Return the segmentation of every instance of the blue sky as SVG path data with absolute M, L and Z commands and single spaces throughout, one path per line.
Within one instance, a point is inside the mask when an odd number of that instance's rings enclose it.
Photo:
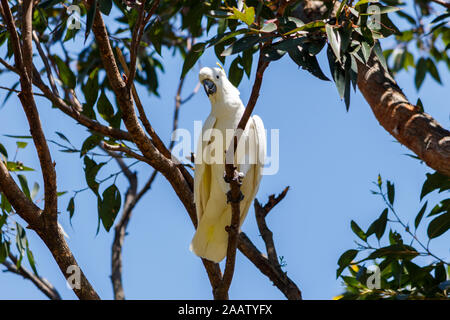
M 433 171 L 418 161 L 406 156 L 410 151 L 398 143 L 380 126 L 360 93 L 352 94 L 351 110 L 346 113 L 344 103 L 339 98 L 334 83 L 318 80 L 285 57 L 270 65 L 265 74 L 260 97 L 254 113 L 263 118 L 266 129 L 280 129 L 280 169 L 277 175 L 263 177 L 257 197 L 263 203 L 270 194 L 281 192 L 288 184 L 291 188 L 287 196 L 268 216 L 268 224 L 273 232 L 278 254 L 284 257 L 287 273 L 298 285 L 306 299 L 329 299 L 342 292 L 341 282 L 335 278 L 338 257 L 346 250 L 355 247 L 349 221 L 354 220 L 364 229 L 379 216 L 384 207 L 380 198 L 371 194 L 372 183 L 379 174 L 395 182 L 397 212 L 406 221 L 412 221 L 422 205 L 418 200 L 425 173 Z M 125 238 L 123 275 L 125 292 L 127 299 L 211 299 L 211 288 L 201 261 L 188 250 L 194 229 L 185 210 L 168 183 L 162 176 L 158 176 L 151 190 L 136 207 Z M 78 155 L 59 152 L 57 146 L 50 144 L 52 155 L 56 163 L 59 191 L 69 191 L 59 199 L 60 222 L 69 236 L 68 243 L 91 283 L 103 299 L 111 299 L 110 261 L 113 233 L 103 229 L 96 235 L 97 219 L 96 198 L 90 191 L 81 192 L 76 199 L 76 210 L 71 227 L 66 208 L 73 191 L 85 187 L 83 164 Z M 166 142 L 170 139 L 175 94 L 182 66 L 182 59 L 163 50 L 162 60 L 166 73 L 160 73 L 160 97 L 150 96 L 143 87 L 137 88 L 149 118 L 156 130 Z M 420 96 L 426 111 L 448 129 L 450 123 L 448 94 L 450 79 L 447 67 L 439 65 L 443 86 L 428 78 L 418 94 L 414 88 L 412 72 L 402 72 L 395 78 L 412 103 Z M 239 252 L 230 295 L 231 299 L 284 299 L 283 295 Z M 37 103 L 47 138 L 57 140 L 56 130 L 62 132 L 79 148 L 89 132 L 38 96 Z M 6 146 L 10 154 L 15 151 L 15 141 L 2 134 L 29 135 L 27 122 L 18 98 L 14 94 L 0 111 L 0 142 Z M 64 278 L 49 252 L 35 234 L 27 231 L 28 237 L 37 262 L 38 273 L 54 284 L 64 299 L 76 299 L 75 295 L 65 285 Z M 42 299 L 46 298 L 29 282 L 11 273 L 0 273 L 0 299 Z M 202 90 L 181 108 L 180 127 L 193 131 L 193 121 L 206 119 L 210 108 L 208 99 Z M 262 251 L 264 246 L 257 229 L 252 208 L 242 229 Z M 434 253 L 449 260 L 448 233 L 430 244 Z M 30 145 L 17 156 L 25 165 L 37 168 L 38 162 L 34 147 Z M 187 96 L 195 88 L 199 68 L 195 67 L 187 76 L 183 94 Z M 250 81 L 245 77 L 239 87 L 244 105 L 249 98 L 254 72 Z M 141 187 L 152 172 L 152 168 L 142 164 L 135 166 Z M 217 59 L 211 49 L 201 59 L 202 66 L 215 66 Z M 112 162 L 100 171 L 100 178 L 118 170 L 116 163 Z M 1 85 L 10 85 L 17 78 L 10 74 L 1 74 Z M 39 171 L 26 175 L 30 184 L 36 181 L 43 186 Z M 318 59 L 325 73 L 330 74 L 323 52 Z M 116 182 L 125 191 L 128 183 L 121 175 Z M 417 234 L 425 240 L 426 232 L 422 227 Z M 75 45 L 83 45 L 83 39 L 77 38 Z M 7 93 L 0 91 L 0 102 Z M 443 198 L 432 193 L 431 199 Z M 226 61 L 225 70 L 229 68 L 231 61 Z M 110 185 L 103 184 L 101 190 Z

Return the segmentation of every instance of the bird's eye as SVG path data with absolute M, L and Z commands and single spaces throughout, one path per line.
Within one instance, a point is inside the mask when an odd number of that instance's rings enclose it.
M 217 74 L 216 78 L 219 79 L 219 76 Z

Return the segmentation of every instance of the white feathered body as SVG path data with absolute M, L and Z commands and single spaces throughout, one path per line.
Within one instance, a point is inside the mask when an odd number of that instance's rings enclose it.
M 201 135 L 198 140 L 194 180 L 194 193 L 198 222 L 197 230 L 192 240 L 190 249 L 197 255 L 214 262 L 220 262 L 225 257 L 228 243 L 228 233 L 225 227 L 230 225 L 232 213 L 231 206 L 227 201 L 227 193 L 231 187 L 224 181 L 225 163 L 225 153 L 229 146 L 232 138 L 230 134 L 236 129 L 245 109 L 239 96 L 239 91 L 230 83 L 221 69 L 213 69 L 207 68 L 207 76 L 217 81 L 217 92 L 210 96 L 211 104 L 211 112 L 204 124 Z M 259 116 L 253 116 L 249 120 L 243 134 L 240 139 L 237 152 L 234 159 L 238 171 L 244 174 L 241 188 L 244 198 L 240 203 L 240 225 L 243 223 L 259 187 L 266 149 L 266 138 L 263 124 Z M 210 148 L 212 144 L 220 149 L 212 152 Z M 216 73 L 221 76 L 220 82 L 215 77 Z M 202 72 L 205 68 L 200 73 L 200 80 L 202 80 Z M 216 133 L 209 129 L 217 129 Z M 223 139 L 221 144 L 217 139 Z M 215 134 L 220 131 L 220 135 Z M 220 151 L 220 155 L 215 153 Z

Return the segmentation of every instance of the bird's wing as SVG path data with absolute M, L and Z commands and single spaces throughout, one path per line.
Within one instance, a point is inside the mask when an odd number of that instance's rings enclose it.
M 261 118 L 255 115 L 249 120 L 247 137 L 249 149 L 247 149 L 245 163 L 240 159 L 239 171 L 245 175 L 241 189 L 244 195 L 244 199 L 241 203 L 241 225 L 249 209 L 258 190 L 262 175 L 262 169 L 264 165 L 266 150 L 266 136 L 264 126 Z
M 267 151 L 267 139 L 265 129 L 262 120 L 259 116 L 255 115 L 252 117 L 253 125 L 255 130 L 256 136 L 257 154 L 256 169 L 257 185 L 258 187 L 262 176 L 262 172 L 264 164 Z M 254 195 L 256 195 L 257 189 Z
M 202 216 L 208 200 L 211 178 L 211 173 L 208 169 L 205 173 L 206 165 L 203 159 L 203 136 L 205 132 L 209 129 L 213 128 L 216 121 L 216 117 L 209 115 L 204 124 L 201 135 L 198 139 L 197 150 L 195 158 L 194 183 L 194 199 L 196 206 L 197 220 L 199 221 Z M 205 137 L 206 142 L 210 138 Z M 209 130 L 210 134 L 212 130 Z

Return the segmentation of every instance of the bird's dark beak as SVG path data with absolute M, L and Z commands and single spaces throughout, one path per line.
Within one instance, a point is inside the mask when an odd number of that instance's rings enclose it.
M 209 96 L 215 93 L 217 89 L 217 88 L 213 81 L 206 79 L 202 81 L 202 83 L 206 93 Z

